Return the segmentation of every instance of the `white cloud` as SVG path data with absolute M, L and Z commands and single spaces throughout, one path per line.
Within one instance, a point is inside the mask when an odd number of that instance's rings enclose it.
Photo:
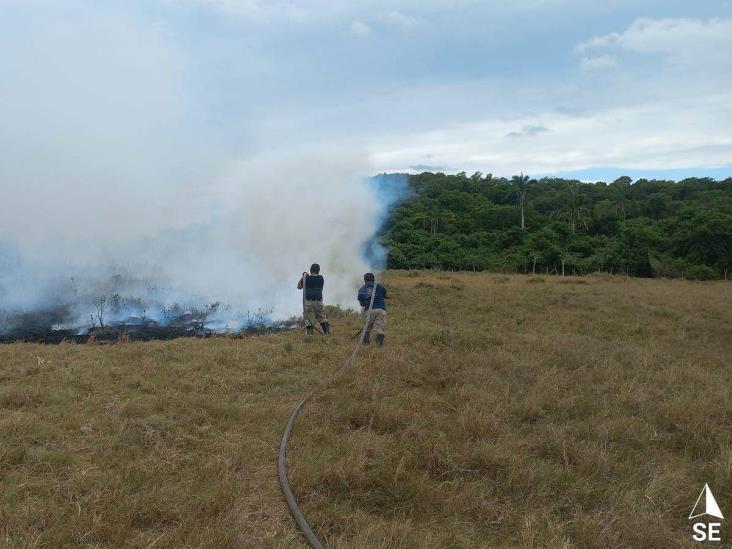
M 356 35 L 361 36 L 366 36 L 370 35 L 372 31 L 370 27 L 364 23 L 360 21 L 354 21 L 350 27 L 351 32 Z
M 406 170 L 428 157 L 430 165 L 453 166 L 466 171 L 480 171 L 503 175 L 520 172 L 546 173 L 584 169 L 599 166 L 629 167 L 658 169 L 709 167 L 729 165 L 732 158 L 732 136 L 727 129 L 732 126 L 732 92 L 703 97 L 671 98 L 641 105 L 606 109 L 581 117 L 549 112 L 512 121 L 488 120 L 399 137 L 374 147 L 374 163 L 378 169 L 386 171 Z M 524 128 L 551 128 L 551 132 L 534 131 L 530 139 L 505 139 L 506 135 L 527 133 L 514 131 L 517 124 Z
M 707 20 L 683 18 L 664 18 L 658 19 L 638 18 L 626 30 L 593 37 L 577 46 L 576 50 L 580 53 L 601 49 L 615 49 L 644 54 L 656 54 L 665 56 L 675 64 L 704 69 L 732 70 L 732 19 L 711 19 Z
M 620 42 L 622 35 L 616 32 L 613 32 L 605 35 L 595 36 L 577 45 L 575 49 L 578 53 L 584 53 L 590 50 L 598 48 L 602 48 L 616 45 Z
M 296 19 L 305 17 L 306 13 L 305 9 L 300 5 L 293 2 L 287 2 L 267 0 L 162 0 L 163 3 L 171 4 L 180 3 L 186 1 L 195 2 L 201 5 L 224 15 L 252 19 L 268 19 L 278 17 L 284 17 Z
M 387 22 L 396 26 L 407 29 L 415 27 L 420 24 L 420 20 L 410 15 L 403 13 L 399 11 L 391 11 L 386 17 Z
M 598 56 L 586 56 L 581 59 L 580 64 L 580 69 L 583 71 L 589 71 L 603 69 L 615 66 L 618 64 L 617 58 L 607 55 L 602 55 Z

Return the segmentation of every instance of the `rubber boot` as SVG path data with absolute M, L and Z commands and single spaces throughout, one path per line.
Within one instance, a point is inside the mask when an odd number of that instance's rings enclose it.
M 327 322 L 323 322 L 319 325 L 321 325 L 324 335 L 328 335 L 329 333 L 329 323 Z
M 370 334 L 371 333 L 367 332 L 366 333 L 363 340 L 363 345 L 369 345 L 370 343 Z
M 311 325 L 307 325 L 306 328 L 307 335 L 312 335 L 314 331 L 314 327 Z
M 379 346 L 383 346 L 384 342 L 384 335 L 382 334 L 377 334 L 376 337 L 376 341 Z

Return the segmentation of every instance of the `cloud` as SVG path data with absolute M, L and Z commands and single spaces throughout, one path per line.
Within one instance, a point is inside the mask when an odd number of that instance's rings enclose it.
M 223 15 L 248 19 L 269 19 L 281 17 L 292 18 L 303 18 L 307 13 L 303 6 L 292 2 L 286 2 L 267 0 L 162 0 L 164 4 L 189 3 L 196 3 L 206 8 L 210 9 Z
M 580 43 L 575 47 L 575 51 L 579 53 L 584 53 L 593 49 L 602 48 L 618 45 L 621 42 L 622 34 L 617 32 L 613 32 L 605 35 L 594 36 L 587 40 Z
M 511 131 L 517 121 L 490 120 L 451 126 L 438 130 L 401 137 L 397 140 L 385 141 L 374 155 L 376 168 L 386 171 L 399 171 L 413 164 L 413 159 L 424 158 L 427 153 L 434 154 L 430 161 L 435 165 L 458 166 L 461 171 L 480 171 L 503 175 L 518 173 L 546 173 L 584 169 L 596 166 L 620 166 L 651 169 L 675 169 L 701 167 L 728 166 L 732 157 L 732 137 L 727 129 L 732 126 L 732 93 L 727 92 L 707 96 L 671 97 L 637 105 L 596 110 L 583 116 L 573 116 L 549 110 L 524 119 L 521 132 Z M 514 137 L 525 136 L 527 128 L 539 127 L 551 126 L 551 139 L 504 139 L 510 133 Z
M 371 28 L 366 24 L 360 21 L 355 21 L 351 23 L 350 29 L 352 33 L 358 36 L 369 36 L 372 32 Z
M 542 125 L 527 125 L 522 127 L 521 131 L 512 131 L 506 134 L 506 137 L 518 138 L 529 137 L 535 136 L 546 132 L 550 130 Z
M 638 18 L 624 31 L 595 36 L 579 44 L 576 48 L 577 53 L 585 53 L 600 49 L 611 49 L 642 54 L 664 56 L 675 64 L 693 68 L 706 70 L 710 68 L 728 71 L 732 70 L 732 19 L 718 19 L 662 18 L 658 19 L 646 18 Z
M 409 169 L 416 172 L 444 172 L 447 168 L 443 166 L 438 166 L 426 164 L 417 164 L 409 166 Z
M 393 11 L 386 15 L 386 21 L 396 26 L 406 29 L 412 28 L 417 26 L 420 24 L 420 20 L 415 17 L 406 14 L 399 11 Z
M 586 56 L 581 59 L 580 64 L 580 70 L 587 71 L 598 70 L 616 66 L 618 63 L 618 58 L 608 55 L 601 55 L 599 56 Z
M 307 144 L 325 151 L 343 143 L 361 151 L 373 151 L 381 163 L 400 169 L 421 164 L 469 170 L 474 163 L 491 169 L 492 161 L 508 170 L 516 163 L 512 150 L 522 150 L 521 162 L 575 165 L 603 157 L 599 141 L 605 141 L 605 152 L 616 150 L 627 138 L 613 131 L 587 139 L 585 122 L 608 113 L 641 112 L 657 98 L 669 111 L 651 110 L 644 122 L 627 127 L 634 142 L 639 136 L 679 143 L 676 135 L 664 135 L 662 130 L 692 94 L 699 98 L 698 117 L 685 117 L 690 135 L 717 134 L 730 123 L 724 107 L 715 119 L 703 106 L 708 99 L 729 90 L 728 19 L 664 18 L 679 7 L 650 0 L 612 0 L 601 7 L 577 0 L 531 0 L 526 2 L 458 0 L 457 5 L 443 0 L 349 3 L 321 0 L 158 0 L 166 4 L 151 10 L 149 2 L 94 3 L 87 0 L 67 0 L 87 6 L 88 11 L 111 11 L 136 15 L 127 28 L 146 35 L 129 40 L 131 50 L 152 40 L 139 29 L 155 26 L 170 37 L 152 36 L 158 43 L 153 70 L 127 73 L 107 64 L 88 64 L 84 43 L 65 59 L 54 61 L 60 98 L 49 118 L 49 135 L 60 141 L 80 130 L 67 120 L 61 125 L 66 97 L 87 97 L 70 89 L 74 82 L 94 87 L 87 110 L 130 137 L 117 140 L 129 158 L 136 158 L 121 170 L 105 170 L 120 181 L 118 195 L 126 201 L 125 179 L 148 181 L 152 193 L 182 177 L 155 177 L 141 172 L 181 170 L 213 153 L 172 155 L 164 149 L 169 134 L 160 130 L 167 118 L 182 124 L 170 137 L 219 151 L 237 146 L 251 150 L 292 149 Z M 13 99 L 2 95 L 16 83 L 48 65 L 13 60 L 13 51 L 34 44 L 18 34 L 3 41 L 15 24 L 3 15 L 8 2 L 44 6 L 37 13 L 61 10 L 53 0 L 0 0 L 0 38 L 13 78 L 0 84 L 0 110 L 7 106 L 2 125 L 9 128 L 5 151 L 17 149 L 12 137 L 40 129 L 13 122 Z M 106 155 L 96 154 L 98 139 L 90 139 L 84 180 L 95 180 Z M 106 79 L 130 104 L 103 108 Z M 715 0 L 683 8 L 689 14 L 727 13 Z M 547 159 L 535 157 L 531 147 L 539 144 L 538 155 L 557 138 L 565 148 Z M 440 40 L 424 40 L 422 35 L 435 20 L 440 22 Z M 150 118 L 131 116 L 133 108 L 143 111 L 145 101 L 163 106 L 150 109 Z M 689 153 L 695 162 L 715 158 L 709 148 Z M 151 89 L 144 101 L 129 89 L 147 85 Z M 134 55 L 128 63 L 144 67 L 145 55 Z M 551 127 L 551 133 L 526 131 L 524 126 Z M 149 148 L 135 135 L 156 135 Z M 52 171 L 54 164 L 43 159 L 35 169 Z M 126 59 L 126 42 L 112 59 Z M 605 132 L 606 122 L 595 122 L 594 131 Z M 625 165 L 631 160 L 619 152 L 614 158 Z M 678 86 L 689 73 L 694 86 Z M 5 164 L 21 157 L 5 152 Z M 46 81 L 26 86 L 37 92 Z M 193 117 L 198 119 L 192 131 L 185 127 Z M 423 152 L 435 152 L 439 157 L 427 160 Z M 73 194 L 86 186 L 67 186 Z M 164 160 L 156 165 L 146 159 L 158 157 Z M 41 196 L 39 206 L 54 203 Z M 639 163 L 647 160 L 627 150 Z M 633 19 L 641 13 L 657 17 Z M 84 219 L 77 207 L 74 218 Z M 594 35 L 586 33 L 590 20 Z M 217 159 L 205 161 L 223 166 Z M 197 165 L 192 171 L 207 172 Z

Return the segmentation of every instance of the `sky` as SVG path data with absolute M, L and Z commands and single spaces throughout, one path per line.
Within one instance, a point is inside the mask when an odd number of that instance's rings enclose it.
M 10 163 L 28 161 L 28 155 L 49 154 L 48 142 L 72 132 L 96 146 L 101 140 L 124 152 L 139 176 L 154 181 L 160 170 L 196 185 L 225 165 L 284 152 L 305 155 L 348 155 L 360 158 L 369 173 L 426 170 L 480 172 L 506 176 L 521 172 L 535 176 L 557 174 L 592 179 L 611 179 L 622 173 L 679 179 L 691 174 L 721 178 L 732 176 L 732 0 L 610 0 L 602 3 L 577 0 L 470 1 L 409 0 L 344 2 L 331 0 L 272 1 L 264 0 L 0 0 L 0 62 L 5 76 L 0 83 L 0 115 L 10 121 L 0 139 Z M 18 150 L 17 135 L 51 128 L 31 150 Z M 100 166 L 84 167 L 92 177 Z M 162 181 L 153 192 L 167 193 Z

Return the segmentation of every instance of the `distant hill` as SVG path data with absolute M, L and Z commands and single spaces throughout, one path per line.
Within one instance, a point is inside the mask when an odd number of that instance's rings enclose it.
M 439 268 L 447 270 L 489 270 L 494 271 L 581 274 L 598 271 L 627 274 L 633 276 L 702 279 L 718 279 L 732 276 L 732 178 L 719 181 L 709 178 L 687 178 L 680 182 L 639 179 L 634 183 L 625 175 L 610 183 L 589 183 L 558 178 L 531 179 L 522 175 L 509 179 L 461 173 L 454 175 L 426 172 L 409 176 L 410 192 L 406 199 L 392 209 L 381 236 L 382 241 L 388 248 L 388 268 Z

